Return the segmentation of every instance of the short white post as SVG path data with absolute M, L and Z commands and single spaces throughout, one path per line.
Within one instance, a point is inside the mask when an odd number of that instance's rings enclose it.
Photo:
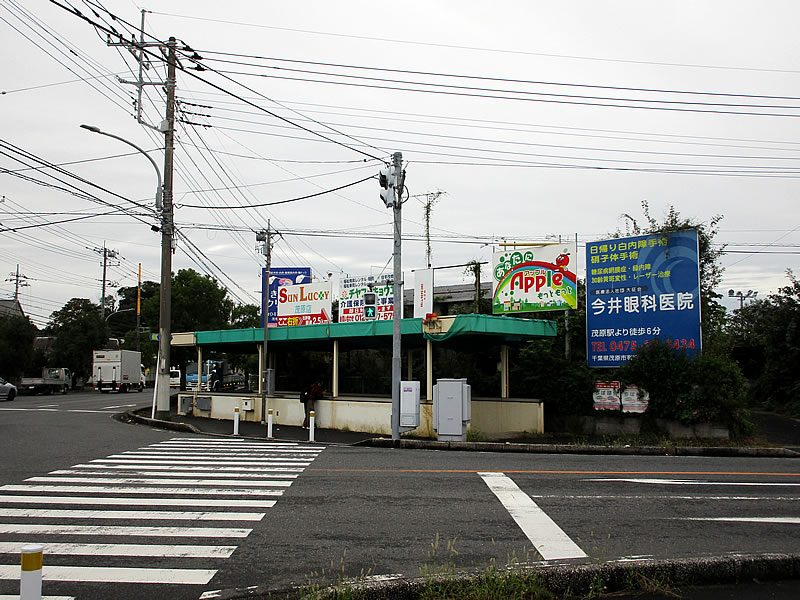
M 20 600 L 42 600 L 42 578 L 43 556 L 43 546 L 36 544 L 30 544 L 23 547 L 21 553 Z
M 233 427 L 233 435 L 239 435 L 240 408 L 236 406 L 234 410 Z
M 273 436 L 273 408 L 268 409 L 267 432 L 267 438 L 271 439 Z
M 309 441 L 314 443 L 315 439 L 314 437 L 315 433 L 315 411 L 310 411 L 309 428 Z

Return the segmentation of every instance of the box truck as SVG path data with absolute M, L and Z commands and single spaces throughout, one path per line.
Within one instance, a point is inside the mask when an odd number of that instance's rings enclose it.
M 123 392 L 134 391 L 141 392 L 145 385 L 145 377 L 143 367 L 141 363 L 141 353 L 129 350 L 94 350 L 93 355 L 92 380 L 94 388 L 103 393 L 111 391 Z

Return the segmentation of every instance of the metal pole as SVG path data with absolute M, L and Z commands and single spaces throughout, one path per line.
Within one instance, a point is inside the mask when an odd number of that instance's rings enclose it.
M 170 412 L 169 370 L 171 343 L 171 283 L 173 224 L 173 164 L 174 142 L 174 119 L 176 76 L 176 39 L 170 36 L 168 44 L 168 65 L 166 115 L 164 181 L 161 238 L 161 271 L 159 317 L 159 353 L 157 401 L 157 418 L 168 420 Z
M 264 251 L 266 258 L 266 265 L 263 284 L 265 292 L 264 296 L 263 315 L 263 324 L 262 381 L 262 404 L 261 409 L 262 423 L 266 423 L 268 383 L 269 366 L 268 357 L 268 318 L 269 296 L 269 282 L 271 262 L 271 220 L 268 221 Z
M 141 352 L 140 336 L 141 330 L 141 263 L 139 263 L 138 268 L 137 302 L 136 309 L 137 312 L 136 317 L 136 351 Z
M 392 440 L 400 440 L 400 387 L 402 358 L 401 351 L 401 324 L 403 304 L 402 285 L 401 246 L 402 242 L 401 229 L 401 210 L 403 189 L 402 166 L 402 153 L 397 152 L 393 154 L 392 161 L 394 169 L 395 193 L 395 201 L 393 205 L 393 227 L 394 231 L 393 244 L 393 328 L 391 382 L 392 390 L 392 409 L 391 420 Z

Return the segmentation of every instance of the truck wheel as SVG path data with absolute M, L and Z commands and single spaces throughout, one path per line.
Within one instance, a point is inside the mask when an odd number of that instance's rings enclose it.
M 10 390 L 7 397 L 7 401 L 13 401 L 15 397 L 15 394 L 13 390 Z
M 64 395 L 68 393 L 68 389 L 69 389 L 67 385 L 63 385 L 61 391 L 62 395 Z

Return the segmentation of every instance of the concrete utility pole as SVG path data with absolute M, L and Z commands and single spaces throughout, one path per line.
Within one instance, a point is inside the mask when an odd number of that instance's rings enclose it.
M 176 83 L 176 38 L 170 37 L 168 43 L 168 73 L 166 85 L 166 122 L 162 127 L 165 137 L 164 182 L 161 233 L 161 271 L 159 317 L 159 358 L 156 395 L 156 418 L 167 420 L 170 414 L 170 394 L 169 381 L 171 330 L 171 279 L 173 232 L 173 174 L 175 91 Z
M 29 286 L 26 280 L 28 279 L 26 276 L 21 274 L 19 268 L 19 263 L 16 266 L 16 273 L 10 273 L 10 278 L 6 279 L 6 281 L 15 283 L 15 289 L 14 298 L 17 302 L 19 299 L 19 288 L 22 287 Z
M 107 272 L 108 262 L 109 258 L 113 259 L 118 256 L 118 252 L 107 248 L 104 241 L 104 245 L 102 248 L 98 247 L 93 248 L 94 251 L 102 255 L 103 259 L 102 266 L 103 264 L 101 294 L 101 318 L 105 319 L 105 310 L 106 288 Z
M 392 393 L 392 413 L 391 418 L 392 440 L 400 440 L 400 386 L 402 362 L 401 345 L 401 324 L 403 305 L 402 284 L 401 248 L 402 244 L 401 227 L 402 222 L 401 217 L 402 197 L 404 185 L 404 175 L 402 169 L 402 153 L 396 152 L 392 157 L 395 198 L 393 205 L 393 303 L 393 330 L 391 379 Z
M 262 252 L 266 258 L 266 264 L 263 282 L 264 292 L 263 307 L 262 311 L 263 321 L 262 371 L 261 376 L 262 423 L 267 423 L 267 398 L 269 379 L 268 344 L 268 328 L 269 284 L 271 261 L 271 231 L 270 220 L 268 220 L 268 226 L 266 231 L 261 231 L 256 234 L 256 239 L 258 243 L 263 243 Z

